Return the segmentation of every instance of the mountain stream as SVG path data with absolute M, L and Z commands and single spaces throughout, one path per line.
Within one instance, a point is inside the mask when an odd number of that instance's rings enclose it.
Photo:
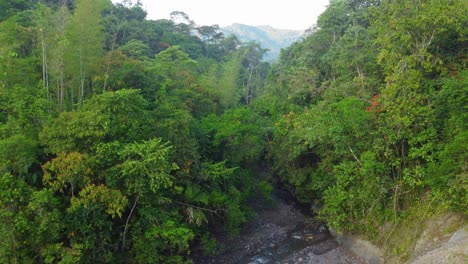
M 237 238 L 223 237 L 217 237 L 218 241 L 225 245 L 225 250 L 219 255 L 208 257 L 194 252 L 194 264 L 207 264 L 211 263 L 234 264 L 273 264 L 312 263 L 323 264 L 327 263 L 334 264 L 360 264 L 366 262 L 338 244 L 330 234 L 326 226 L 310 217 L 306 216 L 294 200 L 284 191 L 276 190 L 273 196 L 273 203 L 268 204 L 262 203 L 256 206 L 256 217 L 254 221 L 248 224 Z

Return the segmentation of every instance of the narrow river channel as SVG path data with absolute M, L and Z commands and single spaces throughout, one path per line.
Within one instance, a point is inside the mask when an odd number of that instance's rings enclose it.
M 226 246 L 226 250 L 221 254 L 213 257 L 194 256 L 195 264 L 207 264 L 211 263 L 222 264 L 279 264 L 306 263 L 328 263 L 333 264 L 356 263 L 360 264 L 365 262 L 346 249 L 340 246 L 330 234 L 327 227 L 311 217 L 305 215 L 295 201 L 288 196 L 284 191 L 275 190 L 272 204 L 263 204 L 256 209 L 257 218 L 246 226 L 238 238 L 220 238 L 221 242 Z

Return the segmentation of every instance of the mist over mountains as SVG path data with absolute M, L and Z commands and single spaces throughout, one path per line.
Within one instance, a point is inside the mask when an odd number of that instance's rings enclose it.
M 272 61 L 276 60 L 279 56 L 281 49 L 289 46 L 293 43 L 297 41 L 307 34 L 306 31 L 300 30 L 295 30 L 277 29 L 267 25 L 257 26 L 253 26 L 242 24 L 235 23 L 229 26 L 223 27 L 222 26 L 221 31 L 227 36 L 233 34 L 237 36 L 240 40 L 244 42 L 251 41 L 255 41 L 259 43 L 263 47 L 269 50 L 266 54 L 264 58 L 267 61 Z

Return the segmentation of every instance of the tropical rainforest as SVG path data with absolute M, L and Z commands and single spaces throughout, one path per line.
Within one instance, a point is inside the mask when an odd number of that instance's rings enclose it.
M 249 203 L 253 199 L 268 199 L 276 185 L 288 190 L 331 228 L 375 236 L 381 226 L 401 222 L 414 207 L 438 204 L 448 211 L 466 213 L 467 204 L 468 88 L 468 6 L 464 0 L 332 0 L 307 37 L 283 50 L 278 61 L 270 64 L 261 60 L 266 50 L 254 42 L 242 43 L 234 36 L 224 36 L 217 25 L 199 26 L 184 12 L 173 12 L 169 20 L 147 20 L 143 6 L 126 1 L 114 5 L 108 0 L 0 0 L 0 263 L 190 263 L 190 248 L 197 242 L 210 254 L 215 253 L 217 245 L 213 232 L 225 232 L 235 237 L 255 214 Z

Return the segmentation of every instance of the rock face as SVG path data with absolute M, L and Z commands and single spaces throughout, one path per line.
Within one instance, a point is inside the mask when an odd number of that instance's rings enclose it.
M 393 263 L 430 264 L 461 264 L 468 263 L 468 226 L 460 227 L 459 223 L 464 223 L 464 218 L 461 216 L 448 213 L 434 216 L 426 220 L 424 224 L 420 224 L 421 229 L 419 234 L 415 240 L 410 243 L 415 246 L 409 246 L 408 251 L 408 259 L 403 259 L 401 254 L 389 253 L 392 249 L 391 247 L 385 248 L 380 248 L 367 241 L 352 235 L 342 234 L 335 232 L 331 232 L 338 243 L 355 254 L 360 257 L 369 264 Z M 458 231 L 454 232 L 449 232 L 454 226 L 458 226 Z
M 467 262 L 468 256 L 468 232 L 463 228 L 454 233 L 451 237 L 447 242 L 443 242 L 440 246 L 434 249 L 429 251 L 418 257 L 411 263 L 416 264 L 462 264 Z
M 333 236 L 335 237 L 339 244 L 350 250 L 355 254 L 359 256 L 363 259 L 369 264 L 380 264 L 384 263 L 383 252 L 379 248 L 368 241 L 360 239 L 356 237 L 346 235 L 337 233 L 332 231 Z
M 290 45 L 306 35 L 305 31 L 291 30 L 280 29 L 276 29 L 270 26 L 252 26 L 241 24 L 231 24 L 233 25 L 221 28 L 222 32 L 227 36 L 233 34 L 237 36 L 240 40 L 244 42 L 253 41 L 260 43 L 263 48 L 270 49 L 265 56 L 265 61 L 272 61 L 276 60 L 279 56 L 281 49 L 284 48 L 289 47 Z

